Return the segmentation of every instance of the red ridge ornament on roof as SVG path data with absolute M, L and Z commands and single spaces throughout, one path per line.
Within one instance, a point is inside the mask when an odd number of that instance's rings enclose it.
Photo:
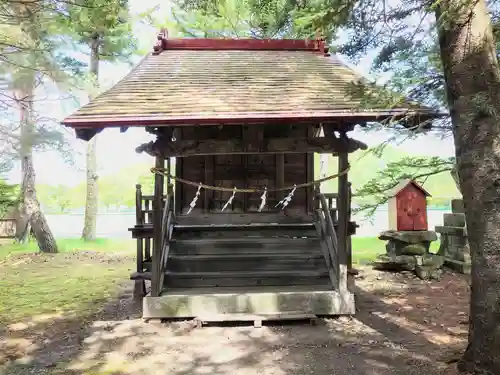
M 157 36 L 157 41 L 153 48 L 153 55 L 157 55 L 161 53 L 162 51 L 166 49 L 167 42 L 168 36 L 168 31 L 166 28 L 162 28 Z
M 153 48 L 153 55 L 157 55 L 164 51 L 171 50 L 266 50 L 289 51 L 312 51 L 328 55 L 328 49 L 325 45 L 325 40 L 321 37 L 316 38 L 316 40 L 306 39 L 233 39 L 199 38 L 168 39 L 168 30 L 163 27 L 157 37 L 157 42 Z

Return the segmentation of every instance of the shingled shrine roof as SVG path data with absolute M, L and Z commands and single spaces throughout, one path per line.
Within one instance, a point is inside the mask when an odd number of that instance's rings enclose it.
M 434 117 L 432 110 L 410 104 L 390 109 L 378 108 L 362 109 L 359 101 L 348 94 L 351 83 L 360 81 L 360 76 L 340 62 L 337 57 L 326 55 L 322 41 L 287 40 L 170 39 L 164 38 L 157 52 L 147 55 L 124 79 L 61 122 L 74 128 L 99 128 L 115 126 L 155 126 L 172 124 L 181 125 L 208 123 L 216 124 L 225 123 L 261 122 L 281 119 L 286 121 L 314 119 L 320 121 L 349 117 L 354 119 L 377 120 L 410 112 L 429 117 Z

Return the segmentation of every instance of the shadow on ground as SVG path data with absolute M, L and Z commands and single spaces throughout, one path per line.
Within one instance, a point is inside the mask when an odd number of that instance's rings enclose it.
M 374 281 L 363 280 L 356 289 L 358 312 L 355 318 L 325 319 L 319 325 L 297 324 L 266 326 L 262 328 L 244 327 L 215 327 L 195 328 L 191 321 L 157 325 L 143 322 L 139 317 L 139 306 L 132 302 L 131 292 L 128 288 L 115 300 L 107 304 L 97 316 L 83 320 L 78 317 L 59 317 L 47 322 L 35 323 L 24 331 L 11 326 L 5 333 L 10 341 L 22 340 L 29 329 L 33 344 L 24 348 L 23 356 L 11 357 L 1 375 L 27 374 L 104 375 L 140 374 L 145 375 L 192 375 L 203 374 L 226 375 L 333 375 L 438 374 L 444 365 L 442 356 L 451 350 L 461 350 L 465 344 L 463 334 L 451 335 L 444 324 L 426 316 L 425 311 L 432 309 L 441 319 L 448 319 L 438 306 L 443 304 L 439 298 L 426 296 L 428 289 L 437 286 L 414 281 L 401 283 L 401 288 L 395 291 L 398 280 L 389 281 L 390 288 L 378 287 Z M 459 319 L 463 305 L 441 306 Z M 436 296 L 443 293 L 442 286 L 436 290 Z M 443 283 L 451 282 L 458 283 L 453 278 Z M 454 286 L 462 291 L 464 285 Z

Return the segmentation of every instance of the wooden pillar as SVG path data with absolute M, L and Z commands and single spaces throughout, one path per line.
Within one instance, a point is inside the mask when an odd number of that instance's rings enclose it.
M 142 205 L 142 187 L 139 183 L 136 186 L 136 225 L 139 225 L 144 224 L 143 210 Z
M 205 161 L 205 184 L 214 186 L 214 168 L 215 156 L 208 155 L 204 157 Z M 204 189 L 204 209 L 205 213 L 209 213 L 212 207 L 211 203 L 214 201 L 214 190 Z
M 172 196 L 173 192 L 172 179 L 169 177 L 171 173 L 171 157 L 168 157 L 166 161 L 166 168 L 168 176 L 167 179 L 166 183 L 167 189 L 167 194 Z
M 338 243 L 339 265 L 339 291 L 347 291 L 347 271 L 349 262 L 348 257 L 348 238 L 347 231 L 348 227 L 349 195 L 348 174 L 346 173 L 339 176 L 338 181 L 338 227 L 337 231 Z M 340 173 L 349 167 L 348 158 L 348 153 L 344 152 L 338 154 L 338 172 Z
M 152 267 L 151 296 L 156 297 L 160 295 L 162 287 L 159 283 L 161 266 L 160 264 L 162 239 L 161 225 L 162 225 L 164 185 L 164 176 L 159 174 L 155 174 L 154 183 L 153 217 L 153 246 Z M 164 158 L 160 156 L 156 156 L 155 168 L 164 168 L 165 162 Z
M 142 203 L 142 194 L 141 185 L 137 183 L 136 188 L 136 225 L 140 225 L 144 224 L 144 217 Z M 137 238 L 136 261 L 136 269 L 137 273 L 142 273 L 144 270 L 144 252 L 143 245 L 144 241 L 143 238 Z M 133 295 L 135 299 L 142 299 L 145 294 L 145 284 L 144 280 L 135 280 L 134 283 Z
M 182 204 L 183 196 L 182 198 L 183 189 L 183 185 L 180 183 L 176 182 L 175 187 L 174 211 L 176 215 L 180 215 L 182 211 Z M 176 177 L 181 177 L 183 176 L 182 169 L 182 164 L 183 158 L 179 157 L 176 157 L 175 174 Z
M 310 182 L 314 180 L 314 153 L 307 153 L 306 159 L 307 177 L 307 181 L 305 182 Z M 314 206 L 314 186 L 309 186 L 306 188 L 307 208 L 307 212 L 308 214 L 313 212 Z
M 245 154 L 241 156 L 243 160 L 243 166 L 244 182 L 243 188 L 249 188 L 248 175 L 248 155 Z M 252 136 L 251 129 L 246 125 L 242 125 L 242 134 L 241 136 L 244 144 L 247 144 L 251 142 L 251 134 Z M 249 206 L 249 197 L 250 193 L 243 193 L 242 202 L 242 213 L 247 213 Z
M 283 188 L 285 185 L 284 164 L 285 154 L 281 153 L 282 154 L 276 154 L 275 158 L 276 170 L 276 188 Z M 277 192 L 276 193 L 276 199 L 279 201 L 283 199 L 285 195 L 285 191 L 279 191 Z

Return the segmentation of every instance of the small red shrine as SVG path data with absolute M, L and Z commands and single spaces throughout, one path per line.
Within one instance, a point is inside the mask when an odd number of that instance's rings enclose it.
M 397 231 L 428 231 L 427 208 L 427 197 L 431 195 L 420 185 L 416 181 L 409 179 L 405 179 L 398 184 L 390 193 L 390 198 L 388 202 L 389 206 L 389 229 Z

